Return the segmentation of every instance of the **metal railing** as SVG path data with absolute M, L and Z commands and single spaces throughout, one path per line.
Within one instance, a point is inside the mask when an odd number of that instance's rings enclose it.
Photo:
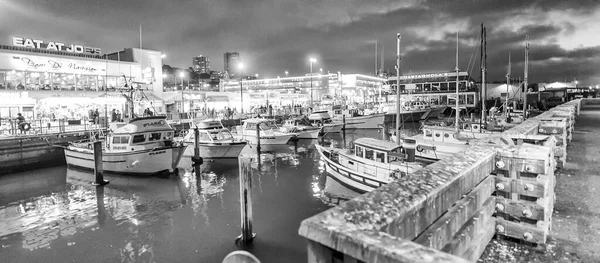
M 96 123 L 88 121 L 87 119 L 75 120 L 58 119 L 53 121 L 48 119 L 28 120 L 20 124 L 15 120 L 8 120 L 4 119 L 0 121 L 0 135 L 9 136 L 24 136 L 28 135 L 51 134 L 73 132 L 80 132 L 100 130 L 106 129 L 105 121 L 101 120 Z

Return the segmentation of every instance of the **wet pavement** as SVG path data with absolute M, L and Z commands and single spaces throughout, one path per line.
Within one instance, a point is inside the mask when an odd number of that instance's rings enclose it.
M 549 240 L 544 248 L 537 248 L 533 249 L 529 246 L 496 239 L 487 247 L 479 262 L 596 262 L 600 262 L 600 135 L 600 106 L 594 105 L 584 105 L 577 119 L 572 141 L 568 146 L 567 163 L 564 168 L 555 172 L 557 181 L 556 186 L 556 198 Z
M 233 240 L 240 234 L 240 206 L 239 201 L 238 160 L 207 161 L 201 166 L 202 174 L 199 178 L 195 176 L 189 159 L 182 160 L 180 174 L 160 177 L 133 177 L 106 175 L 109 185 L 97 188 L 90 183 L 94 180 L 92 172 L 71 169 L 61 166 L 0 177 L 0 262 L 220 262 L 229 252 L 240 249 Z M 338 186 L 320 169 L 318 153 L 314 147 L 318 140 L 301 140 L 297 144 L 263 147 L 260 165 L 252 148 L 245 148 L 243 161 L 253 157 L 253 227 L 258 236 L 251 245 L 244 247 L 264 262 L 306 262 L 306 242 L 297 233 L 301 221 L 331 207 L 324 197 L 326 188 L 338 195 L 352 195 L 345 190 L 335 193 Z M 347 132 L 345 143 L 339 134 L 328 135 L 322 143 L 341 147 L 360 137 L 381 137 L 376 130 Z

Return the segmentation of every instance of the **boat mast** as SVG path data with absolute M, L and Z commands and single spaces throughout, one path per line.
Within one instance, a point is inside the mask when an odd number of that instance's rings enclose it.
M 504 108 L 504 115 L 507 120 L 508 120 L 508 113 L 509 95 L 510 76 L 511 72 L 511 54 L 509 51 L 509 57 L 508 68 L 506 76 L 506 86 L 507 84 L 506 92 L 506 96 Z
M 398 145 L 401 145 L 400 136 L 401 109 L 400 94 L 401 90 L 400 89 L 400 58 L 401 60 L 400 53 L 400 47 L 401 37 L 400 33 L 397 33 L 397 56 L 396 73 L 397 89 L 396 91 L 397 95 L 396 99 L 397 103 L 396 108 L 396 141 Z
M 486 104 L 487 96 L 486 73 L 486 60 L 487 56 L 486 43 L 487 45 L 486 36 L 486 30 L 482 22 L 481 27 L 481 54 L 482 58 L 481 65 L 481 93 L 480 91 L 481 97 L 481 115 L 482 123 L 486 124 L 487 120 L 487 113 Z
M 456 91 L 455 106 L 456 104 L 455 113 L 455 126 L 457 133 L 459 130 L 459 68 L 458 63 L 459 56 L 458 51 L 459 46 L 458 37 L 458 32 L 457 30 L 456 37 L 456 65 L 455 69 L 456 73 Z
M 525 56 L 524 77 L 524 90 L 523 111 L 523 118 L 527 120 L 527 110 L 528 106 L 527 102 L 528 86 L 528 76 L 529 50 L 529 46 L 528 39 L 529 39 L 528 35 L 526 35 L 525 48 Z

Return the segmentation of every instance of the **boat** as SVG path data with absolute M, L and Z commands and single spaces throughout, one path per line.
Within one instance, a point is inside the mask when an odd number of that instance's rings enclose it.
M 225 128 L 219 120 L 208 119 L 196 123 L 195 126 L 199 132 L 198 144 L 199 152 L 199 156 L 203 158 L 213 159 L 220 158 L 238 158 L 239 154 L 248 143 L 245 141 L 235 139 L 229 130 Z M 194 148 L 195 138 L 194 128 L 190 128 L 187 134 L 183 139 L 183 142 L 188 146 L 184 154 L 186 156 L 194 156 L 195 146 Z
M 154 174 L 164 172 L 173 172 L 177 167 L 187 146 L 178 143 L 173 140 L 174 130 L 167 122 L 165 116 L 134 118 L 125 125 L 108 134 L 105 140 L 101 140 L 102 144 L 102 159 L 103 171 L 109 173 L 142 175 Z M 69 166 L 92 170 L 95 168 L 93 143 L 98 140 L 91 140 L 83 142 L 72 142 L 64 150 L 66 162 Z
M 344 122 L 334 122 L 331 117 L 327 111 L 316 111 L 311 113 L 308 117 L 309 122 L 314 126 L 318 127 L 322 127 L 321 131 L 323 134 L 332 133 L 337 133 L 341 132 L 344 126 Z
M 292 118 L 284 121 L 280 129 L 281 131 L 286 133 L 289 132 L 293 133 L 297 133 L 297 139 L 317 139 L 323 127 L 316 127 L 311 125 L 307 118 Z
M 275 144 L 285 144 L 293 137 L 298 135 L 295 133 L 284 133 L 280 131 L 278 127 L 273 127 L 273 120 L 256 118 L 244 120 L 239 130 L 238 135 L 241 139 L 248 141 L 248 143 L 253 144 L 257 144 L 259 141 L 257 134 L 258 133 L 260 137 L 260 144 L 262 145 Z M 259 129 L 257 133 L 257 128 Z
M 399 145 L 395 143 L 369 138 L 359 138 L 354 141 L 354 148 L 350 149 L 342 149 L 315 145 L 320 155 L 320 159 L 324 162 L 325 170 L 332 178 L 351 190 L 361 193 L 371 191 L 394 180 L 401 178 L 420 169 L 431 162 L 425 161 L 416 161 L 415 156 L 415 147 L 408 147 L 415 142 L 406 141 L 411 144 Z
M 333 116 L 333 120 L 335 121 L 344 123 L 346 129 L 376 129 L 380 127 L 380 125 L 384 123 L 385 117 L 385 113 L 375 113 L 366 115 L 362 115 L 358 109 L 344 109 L 339 106 L 335 106 L 332 110 Z
M 433 107 L 429 104 L 424 101 L 415 101 L 411 100 L 409 101 L 401 101 L 401 117 L 400 117 L 403 122 L 417 122 L 423 119 L 436 118 L 445 110 L 446 106 L 441 106 Z M 396 119 L 397 109 L 396 103 L 389 103 L 382 107 L 382 111 L 386 113 L 386 115 L 391 115 L 391 118 L 395 120 Z

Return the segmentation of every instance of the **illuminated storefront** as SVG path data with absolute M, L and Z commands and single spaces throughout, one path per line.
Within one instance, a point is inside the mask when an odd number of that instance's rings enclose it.
M 126 93 L 130 88 L 130 84 L 145 91 L 153 99 L 147 102 L 136 100 L 136 107 L 155 108 L 155 111 L 164 112 L 164 105 L 153 93 L 162 91 L 162 67 L 161 52 L 129 48 L 116 53 L 101 55 L 101 49 L 82 45 L 18 37 L 12 37 L 12 45 L 0 45 L 0 92 L 16 92 L 27 91 L 31 100 L 39 102 L 31 117 L 35 118 L 53 115 L 62 118 L 79 118 L 86 115 L 89 109 L 104 109 L 125 111 L 126 100 L 122 93 Z M 28 107 L 24 103 L 19 110 L 27 112 Z M 9 114 L 7 110 L 3 110 L 2 114 Z M 10 109 L 11 116 L 14 109 Z
M 440 93 L 456 91 L 456 72 L 442 72 L 440 73 L 428 73 L 405 75 L 400 75 L 400 87 L 401 93 Z M 459 72 L 459 91 L 469 91 L 475 88 L 473 81 L 469 76 L 468 72 Z M 396 83 L 397 81 L 397 77 L 393 76 L 388 79 L 390 89 L 394 94 L 397 87 Z
M 33 118 L 36 114 L 36 100 L 29 97 L 28 92 L 16 92 L 0 91 L 0 119 L 12 119 L 16 118 L 18 113 L 20 113 L 27 119 Z

